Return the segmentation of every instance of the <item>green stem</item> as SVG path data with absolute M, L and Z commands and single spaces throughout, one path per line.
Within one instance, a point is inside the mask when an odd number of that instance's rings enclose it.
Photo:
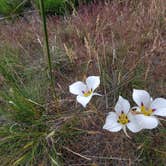
M 51 84 L 52 86 L 54 95 L 56 95 L 55 90 L 53 77 L 52 70 L 52 65 L 50 52 L 49 48 L 48 37 L 47 28 L 46 21 L 46 17 L 44 5 L 44 1 L 43 0 L 39 0 L 40 5 L 40 9 L 42 18 L 43 26 L 44 36 L 45 46 L 46 52 L 45 52 L 47 57 L 49 70 Z

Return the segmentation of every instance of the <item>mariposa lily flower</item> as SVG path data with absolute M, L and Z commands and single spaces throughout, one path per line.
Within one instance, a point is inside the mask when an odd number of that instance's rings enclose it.
M 148 129 L 152 129 L 158 126 L 159 122 L 158 118 L 154 115 L 162 116 L 166 116 L 166 99 L 162 98 L 157 98 L 153 100 L 150 96 L 148 92 L 144 90 L 140 90 L 134 89 L 133 92 L 133 99 L 138 106 L 135 107 L 131 110 L 135 110 L 136 118 L 138 122 L 143 128 Z
M 112 132 L 119 132 L 122 128 L 127 136 L 128 136 L 126 130 L 126 126 L 131 131 L 135 133 L 135 132 L 139 132 L 142 128 L 138 125 L 136 120 L 135 119 L 134 115 L 130 112 L 130 105 L 129 101 L 120 96 L 119 97 L 117 104 L 116 102 L 115 108 L 115 112 L 110 112 L 106 118 L 106 121 L 103 127 L 103 129 L 105 129 Z
M 86 106 L 89 102 L 91 100 L 92 96 L 97 95 L 102 96 L 99 94 L 94 92 L 95 89 L 99 86 L 100 82 L 100 77 L 98 76 L 90 76 L 87 78 L 85 83 L 81 81 L 78 81 L 70 85 L 69 88 L 70 93 L 75 94 L 73 95 L 77 95 L 77 98 L 76 98 L 79 103 L 84 107 L 86 107 Z

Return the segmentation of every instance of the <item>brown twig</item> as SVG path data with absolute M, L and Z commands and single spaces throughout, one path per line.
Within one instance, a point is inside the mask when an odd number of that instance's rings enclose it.
M 88 157 L 82 155 L 76 152 L 75 152 L 67 147 L 63 146 L 64 149 L 76 155 L 89 161 L 93 160 L 92 159 Z

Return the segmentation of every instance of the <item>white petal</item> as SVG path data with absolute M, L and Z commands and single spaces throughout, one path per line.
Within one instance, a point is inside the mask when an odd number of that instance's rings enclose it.
M 166 114 L 166 108 L 158 108 L 160 109 L 156 109 L 153 113 L 153 115 L 164 116 L 165 118 Z
M 91 95 L 87 97 L 82 96 L 78 95 L 77 97 L 77 101 L 84 107 L 86 107 L 87 103 L 88 104 L 92 97 L 92 95 Z
M 151 107 L 153 109 L 155 109 L 153 113 L 154 115 L 165 116 L 166 116 L 166 99 L 162 98 L 157 98 L 152 102 Z
M 160 108 L 166 108 L 166 99 L 162 98 L 157 98 L 152 102 L 151 107 L 153 108 L 157 108 L 155 109 Z
M 139 114 L 140 115 L 135 115 L 135 117 L 137 121 L 138 124 L 144 129 L 152 129 L 157 127 L 159 123 L 158 119 L 156 117 L 152 116 L 147 116 Z
M 131 131 L 135 133 L 140 131 L 142 128 L 139 124 L 138 122 L 137 124 L 137 119 L 136 121 L 135 116 L 130 113 L 129 112 L 128 117 L 130 121 L 127 125 L 127 126 L 129 129 Z
M 121 96 L 119 96 L 119 98 L 115 106 L 115 110 L 119 115 L 122 111 L 126 114 L 129 112 L 130 108 L 130 102 L 129 104 L 128 100 L 125 99 Z
M 114 121 L 117 122 L 118 118 L 118 115 L 114 112 L 109 112 L 109 113 L 106 118 L 106 122 L 107 124 L 111 124 L 113 120 Z
M 145 107 L 149 108 L 151 102 L 151 98 L 148 92 L 144 90 L 138 90 L 134 89 L 133 92 L 132 97 L 133 95 L 133 99 L 138 106 L 141 106 L 141 103 L 143 103 Z
M 112 132 L 116 132 L 121 130 L 122 129 L 122 125 L 121 124 L 117 122 L 118 118 L 118 115 L 114 112 L 110 112 L 108 116 L 106 117 L 106 121 L 103 127 L 103 129 L 105 129 Z
M 78 81 L 74 83 L 69 86 L 69 89 L 70 93 L 77 95 L 81 95 L 82 93 L 82 91 L 86 91 L 86 86 L 83 82 L 79 81 Z
M 99 86 L 100 82 L 100 77 L 98 76 L 90 76 L 86 79 L 86 83 L 87 85 L 89 90 L 92 89 L 93 91 Z

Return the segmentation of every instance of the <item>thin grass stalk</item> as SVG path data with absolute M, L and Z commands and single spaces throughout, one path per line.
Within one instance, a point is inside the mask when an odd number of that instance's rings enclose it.
M 49 73 L 50 77 L 51 84 L 53 91 L 53 92 L 56 97 L 56 94 L 55 89 L 53 76 L 52 71 L 52 62 L 50 52 L 48 39 L 48 35 L 46 21 L 46 17 L 44 5 L 44 0 L 39 0 L 40 8 L 40 10 L 42 18 L 43 28 L 44 36 L 45 50 L 46 48 L 45 52 L 48 62 Z

